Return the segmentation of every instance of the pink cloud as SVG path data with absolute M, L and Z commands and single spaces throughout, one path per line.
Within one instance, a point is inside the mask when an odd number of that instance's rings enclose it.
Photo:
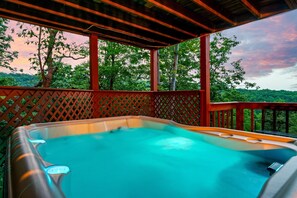
M 7 34 L 9 34 L 13 37 L 14 41 L 15 42 L 11 42 L 11 50 L 20 52 L 19 53 L 18 58 L 14 60 L 11 64 L 12 67 L 15 68 L 19 69 L 23 69 L 24 73 L 36 74 L 35 73 L 37 72 L 31 69 L 30 70 L 31 64 L 28 58 L 33 57 L 33 54 L 37 51 L 37 47 L 33 45 L 27 45 L 26 42 L 27 39 L 25 38 L 18 37 L 16 33 L 20 32 L 20 30 L 17 24 L 19 22 L 11 20 L 8 25 L 9 29 L 7 30 Z M 88 37 L 74 34 L 66 32 L 64 32 L 64 36 L 68 39 L 67 40 L 66 42 L 70 43 L 75 42 L 78 44 L 84 43 L 88 41 Z M 82 62 L 88 60 L 79 60 L 65 59 L 65 63 L 69 64 L 74 66 L 81 63 Z M 29 24 L 27 24 L 23 25 L 27 28 L 31 28 Z M 9 71 L 10 70 L 4 69 L 0 71 L 7 72 L 11 72 Z M 14 30 L 14 33 L 12 33 L 12 30 Z
M 272 69 L 293 67 L 297 62 L 297 11 L 293 11 L 285 14 L 280 15 L 252 23 L 228 30 L 223 32 L 224 35 L 236 35 L 241 44 L 236 47 L 232 53 L 231 60 L 235 60 L 242 59 L 242 65 L 246 71 L 246 75 L 250 77 L 268 75 L 274 70 Z

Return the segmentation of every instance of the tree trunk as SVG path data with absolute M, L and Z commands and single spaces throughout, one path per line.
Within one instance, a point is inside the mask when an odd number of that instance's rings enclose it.
M 170 89 L 171 91 L 175 91 L 176 89 L 176 77 L 178 66 L 178 56 L 179 44 L 177 44 L 176 46 L 175 44 L 174 53 L 174 61 L 172 69 L 172 75 L 170 85 Z
M 53 50 L 55 46 L 56 40 L 56 36 L 58 32 L 57 30 L 52 30 L 52 29 L 48 32 L 50 33 L 49 38 L 50 36 L 47 48 L 47 52 L 46 59 L 44 63 L 44 66 L 47 65 L 47 72 L 45 75 L 45 69 L 42 70 L 43 81 L 42 86 L 46 88 L 50 87 L 52 82 L 53 76 L 57 68 L 56 67 L 53 58 Z

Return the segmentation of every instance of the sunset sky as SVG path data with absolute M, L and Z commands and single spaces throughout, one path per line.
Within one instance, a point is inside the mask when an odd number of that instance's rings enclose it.
M 286 90 L 293 90 L 297 91 L 297 11 L 292 11 L 287 13 L 268 18 L 263 20 L 251 23 L 227 30 L 223 31 L 223 35 L 229 36 L 236 35 L 240 43 L 232 52 L 231 59 L 234 60 L 242 59 L 242 65 L 246 72 L 246 79 L 251 82 L 256 82 L 261 89 L 267 88 L 277 90 L 283 89 Z M 35 50 L 35 48 L 29 46 L 24 43 L 24 39 L 14 36 L 14 43 L 12 43 L 12 49 L 18 51 L 19 51 L 19 58 L 12 63 L 12 67 L 23 68 L 25 73 L 35 74 L 33 70 L 29 70 L 30 65 L 28 58 Z M 83 43 L 89 38 L 72 34 L 66 34 L 69 40 Z M 10 22 L 10 27 L 15 27 L 16 22 Z M 76 63 L 68 62 L 72 64 L 79 64 L 79 62 Z

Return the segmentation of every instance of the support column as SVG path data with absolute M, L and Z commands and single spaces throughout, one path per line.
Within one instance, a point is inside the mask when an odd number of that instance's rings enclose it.
M 209 55 L 210 51 L 210 37 L 209 35 L 205 35 L 200 37 L 200 80 L 201 88 L 204 92 L 204 94 L 202 94 L 203 99 L 199 101 L 204 103 L 200 105 L 202 109 L 200 109 L 201 113 L 200 114 L 200 125 L 203 126 L 210 126 L 210 111 L 209 113 L 210 105 L 210 59 Z
M 98 72 L 98 36 L 95 34 L 91 34 L 89 38 L 89 44 L 90 42 L 89 48 L 90 52 L 90 86 L 91 90 L 99 90 L 99 86 L 98 79 L 99 79 Z
M 150 83 L 151 91 L 158 91 L 158 50 L 153 49 L 151 50 L 150 51 Z
M 98 99 L 99 101 L 99 91 L 98 93 L 99 88 L 99 84 L 98 65 L 98 36 L 95 34 L 90 34 L 89 41 L 89 47 L 90 67 L 90 89 L 93 90 L 92 104 L 94 105 L 92 106 L 93 112 L 93 118 L 99 118 L 100 116 L 99 108 L 100 110 Z

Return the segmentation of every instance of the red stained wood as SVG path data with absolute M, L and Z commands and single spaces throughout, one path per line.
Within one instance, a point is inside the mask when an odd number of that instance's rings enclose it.
M 251 111 L 250 119 L 251 121 L 250 126 L 252 133 L 254 130 L 254 109 L 249 110 Z
M 90 43 L 89 41 L 90 47 L 90 86 L 92 90 L 99 90 L 99 81 L 98 83 L 99 78 L 98 71 L 99 73 L 98 66 L 98 36 L 94 34 L 91 34 L 90 37 Z
M 146 0 L 157 7 L 170 13 L 175 15 L 180 18 L 190 22 L 208 31 L 213 32 L 216 30 L 212 28 L 201 22 L 200 21 L 199 17 L 197 17 L 189 11 L 185 9 L 181 6 L 177 4 L 172 1 L 166 0 Z
M 209 3 L 211 1 L 201 0 L 194 0 L 194 2 L 208 11 L 224 20 L 225 21 L 233 25 L 234 27 L 237 23 L 233 21 L 227 17 L 222 13 L 215 8 L 215 5 L 210 6 Z
M 118 18 L 102 13 L 95 10 L 84 7 L 74 3 L 63 0 L 55 0 L 55 1 L 63 4 L 76 9 L 81 10 L 92 13 L 104 18 L 110 19 L 117 22 L 131 26 L 136 28 L 150 32 L 154 34 L 157 34 L 165 37 L 170 38 L 177 41 L 181 41 L 181 39 L 176 38 L 170 35 L 162 33 L 163 32 L 158 32 L 144 26 L 139 25 L 131 22 L 126 21 L 122 19 Z
M 200 78 L 201 90 L 205 91 L 204 95 L 203 104 L 202 104 L 204 109 L 202 110 L 203 116 L 201 113 L 201 117 L 204 117 L 203 123 L 200 124 L 203 126 L 210 126 L 210 117 L 209 113 L 210 109 L 210 64 L 209 60 L 210 44 L 210 37 L 209 35 L 205 35 L 201 37 L 200 38 Z
M 253 6 L 249 0 L 241 0 L 241 1 L 247 8 L 252 14 L 258 18 L 261 18 L 262 16 L 262 15 L 258 9 L 254 6 Z
M 131 36 L 136 38 L 141 39 L 152 42 L 155 42 L 164 45 L 169 45 L 169 43 L 168 43 L 150 38 L 149 38 L 145 36 L 136 34 L 132 32 L 127 31 L 115 28 L 111 26 L 102 25 L 102 24 L 91 21 L 88 20 L 63 13 L 53 10 L 45 8 L 35 5 L 20 1 L 16 0 L 6 0 L 9 2 L 13 3 L 27 7 L 37 10 L 55 15 L 61 17 L 71 20 L 72 20 L 88 24 L 91 26 L 95 26 L 103 29 L 115 32 L 122 34 Z
M 286 124 L 285 129 L 287 134 L 289 131 L 289 112 L 287 109 L 286 114 L 286 116 L 285 117 L 286 121 L 285 126 Z
M 150 77 L 151 91 L 158 91 L 158 50 L 153 50 L 155 49 L 151 50 L 150 51 Z
M 170 28 L 188 35 L 196 37 L 197 35 L 194 34 L 186 31 L 177 27 L 167 23 L 163 21 L 156 17 L 150 15 L 146 13 L 141 12 L 132 8 L 130 8 L 124 5 L 114 2 L 110 0 L 101 0 L 101 2 L 102 2 L 109 5 L 113 6 L 117 8 L 125 11 L 132 14 L 146 19 L 164 26 Z
M 272 127 L 273 129 L 271 130 L 276 131 L 276 111 L 277 110 L 273 109 L 273 120 Z
M 239 130 L 243 130 L 244 128 L 244 124 L 243 126 L 244 120 L 244 109 L 242 108 L 237 108 L 236 111 L 236 129 Z
M 265 129 L 265 116 L 266 110 L 264 109 L 262 109 L 262 125 L 261 130 L 264 131 Z

